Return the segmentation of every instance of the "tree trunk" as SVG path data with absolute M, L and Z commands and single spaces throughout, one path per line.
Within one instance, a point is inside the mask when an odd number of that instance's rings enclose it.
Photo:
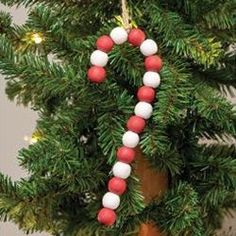
M 141 190 L 145 199 L 145 203 L 149 203 L 152 200 L 157 197 L 159 197 L 165 192 L 168 187 L 168 177 L 167 173 L 159 172 L 149 166 L 149 162 L 144 157 L 141 151 L 139 149 L 137 150 L 136 161 L 135 172 L 139 178 L 140 180 L 141 186 Z M 159 230 L 156 226 L 151 223 L 146 223 L 148 224 L 141 224 L 139 232 L 139 236 L 161 236 L 161 234 Z

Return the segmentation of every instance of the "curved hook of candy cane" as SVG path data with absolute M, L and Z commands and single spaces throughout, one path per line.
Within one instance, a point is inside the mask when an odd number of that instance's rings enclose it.
M 108 62 L 108 52 L 110 52 L 115 44 L 120 45 L 124 43 L 128 40 L 129 43 L 134 46 L 139 47 L 141 52 L 145 57 L 144 66 L 145 64 L 146 71 L 143 77 L 143 86 L 138 89 L 137 98 L 139 100 L 134 109 L 134 115 L 130 117 L 127 123 L 127 130 L 123 135 L 122 140 L 123 146 L 118 148 L 116 154 L 117 160 L 112 169 L 114 177 L 109 180 L 108 185 L 108 192 L 103 196 L 102 203 L 103 207 L 98 214 L 98 221 L 102 224 L 109 226 L 113 225 L 116 220 L 116 215 L 115 210 L 120 206 L 120 197 L 126 190 L 126 179 L 131 175 L 131 165 L 130 165 L 135 158 L 135 152 L 134 148 L 139 144 L 140 139 L 139 135 L 143 132 L 147 120 L 151 117 L 153 110 L 151 103 L 155 100 L 155 90 L 160 84 L 160 76 L 158 72 L 162 69 L 162 61 L 160 57 L 156 55 L 158 48 L 156 43 L 151 39 L 145 39 L 146 37 L 143 31 L 139 29 L 133 29 L 128 32 L 122 27 L 116 27 L 111 31 L 110 36 L 106 35 L 99 37 L 96 43 L 97 49 L 91 54 L 90 61 L 92 65 L 88 71 L 88 78 L 91 82 L 100 83 L 106 79 L 106 72 L 104 68 Z

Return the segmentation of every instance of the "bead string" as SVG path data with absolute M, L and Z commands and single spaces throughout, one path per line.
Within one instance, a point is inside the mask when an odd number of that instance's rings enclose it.
M 108 62 L 108 57 L 107 53 L 110 52 L 115 44 L 119 45 L 122 44 L 128 40 L 130 44 L 136 47 L 139 47 L 141 52 L 145 57 L 144 65 L 145 64 L 146 71 L 143 77 L 143 86 L 138 89 L 137 96 L 139 102 L 135 105 L 134 114 L 129 119 L 127 123 L 127 130 L 123 135 L 122 140 L 123 146 L 118 148 L 116 154 L 117 160 L 112 169 L 114 177 L 109 180 L 108 185 L 108 192 L 103 196 L 102 203 L 103 207 L 98 214 L 98 221 L 106 226 L 110 226 L 114 224 L 116 220 L 116 215 L 115 210 L 120 206 L 120 197 L 126 190 L 126 179 L 131 175 L 131 165 L 130 165 L 135 158 L 135 152 L 134 148 L 138 145 L 140 140 L 139 135 L 144 130 L 147 120 L 151 117 L 153 110 L 151 103 L 155 100 L 155 89 L 160 85 L 160 76 L 158 73 L 162 67 L 162 59 L 156 55 L 158 48 L 156 43 L 150 39 L 145 39 L 145 33 L 139 29 L 133 29 L 128 33 L 123 27 L 116 27 L 111 31 L 110 36 L 106 35 L 99 37 L 96 43 L 97 49 L 91 54 L 90 61 L 92 65 L 88 71 L 88 78 L 91 82 L 100 83 L 106 79 L 106 72 L 104 68 Z

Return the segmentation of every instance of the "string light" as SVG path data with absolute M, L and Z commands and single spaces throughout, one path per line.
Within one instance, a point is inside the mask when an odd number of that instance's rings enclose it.
M 32 137 L 30 140 L 30 144 L 34 144 L 38 142 L 39 138 L 35 137 Z
M 34 44 L 41 44 L 43 40 L 43 39 L 42 35 L 38 33 L 34 33 L 32 36 L 32 40 L 36 43 Z
M 40 138 L 36 136 L 34 136 L 30 137 L 26 135 L 25 137 L 24 135 L 24 141 L 28 142 L 30 145 L 34 144 L 38 142 Z

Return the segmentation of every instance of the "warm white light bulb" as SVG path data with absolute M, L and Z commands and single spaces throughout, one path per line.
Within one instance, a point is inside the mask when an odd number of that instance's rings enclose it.
M 38 137 L 30 137 L 26 135 L 24 137 L 24 141 L 28 142 L 30 145 L 37 143 L 39 139 Z
M 42 43 L 43 39 L 40 35 L 41 34 L 35 33 L 34 33 L 32 37 L 32 38 L 35 43 L 35 44 L 39 44 Z
M 30 144 L 34 144 L 38 142 L 38 138 L 36 137 L 32 137 L 29 142 Z
M 24 137 L 24 141 L 28 142 L 30 138 L 26 135 Z

